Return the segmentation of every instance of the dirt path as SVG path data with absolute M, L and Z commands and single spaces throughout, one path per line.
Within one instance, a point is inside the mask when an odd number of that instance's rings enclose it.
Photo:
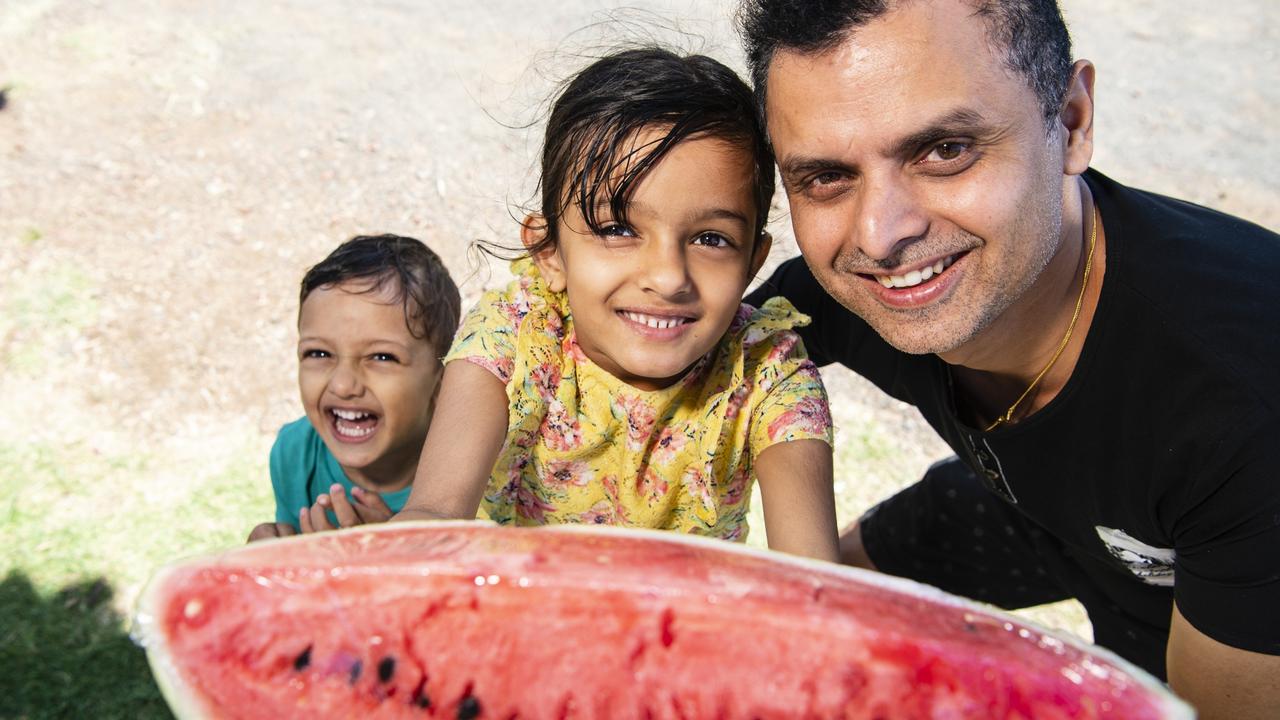
M 140 448 L 198 466 L 226 464 L 248 436 L 266 444 L 280 425 L 298 415 L 293 356 L 296 284 L 305 268 L 350 234 L 389 231 L 422 237 L 446 258 L 470 299 L 495 278 L 472 263 L 466 247 L 472 238 L 512 238 L 511 204 L 526 198 L 537 136 L 503 126 L 529 122 L 555 79 L 580 62 L 570 50 L 618 38 L 617 25 L 607 23 L 569 37 L 570 31 L 605 19 L 586 2 L 439 2 L 348 2 L 208 3 L 191 0 L 4 0 L 0 7 L 0 86 L 13 85 L 0 116 L 0 434 L 9 443 L 83 443 L 97 452 L 124 456 Z M 1065 4 L 1079 52 L 1100 65 L 1097 166 L 1120 180 L 1192 199 L 1276 227 L 1280 224 L 1280 155 L 1270 137 L 1280 105 L 1276 76 L 1280 5 L 1271 0 L 1240 0 L 1206 7 L 1190 0 L 1069 0 Z M 842 512 L 847 518 L 920 472 L 943 448 L 915 418 L 844 372 L 830 373 L 842 441 Z M 683 43 L 740 64 L 740 51 L 727 23 L 731 2 L 642 3 L 659 14 L 679 18 Z M 794 253 L 784 213 L 777 213 L 775 259 Z M 623 15 L 628 30 L 672 37 L 641 14 Z M 158 475 L 138 482 L 157 491 L 181 476 Z M 226 518 L 247 527 L 257 518 Z

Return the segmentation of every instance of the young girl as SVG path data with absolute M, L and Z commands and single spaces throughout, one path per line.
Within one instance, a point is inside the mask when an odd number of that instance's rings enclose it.
M 503 524 L 600 523 L 668 529 L 743 540 L 753 478 L 760 482 L 770 547 L 829 560 L 837 559 L 829 410 L 820 377 L 791 328 L 809 321 L 782 298 L 756 310 L 739 299 L 767 255 L 771 240 L 764 230 L 773 189 L 773 159 L 753 113 L 751 91 L 732 71 L 712 59 L 649 49 L 622 52 L 597 61 L 570 82 L 552 107 L 542 155 L 541 208 L 521 225 L 525 257 L 512 265 L 519 278 L 503 290 L 487 294 L 467 316 L 448 356 L 436 414 L 409 499 L 397 519 L 474 518 L 478 509 Z

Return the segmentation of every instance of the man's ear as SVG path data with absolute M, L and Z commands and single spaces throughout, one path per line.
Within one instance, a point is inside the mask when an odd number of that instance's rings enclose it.
M 772 244 L 772 238 L 770 233 L 762 230 L 755 243 L 750 262 L 748 278 L 750 279 L 755 277 L 767 258 Z
M 563 292 L 566 286 L 564 264 L 557 246 L 553 243 L 535 251 L 545 240 L 549 231 L 548 224 L 544 216 L 539 213 L 529 213 L 521 224 L 521 240 L 526 249 L 530 251 L 533 259 L 549 288 L 554 292 Z
M 1093 148 L 1094 90 L 1095 68 L 1089 60 L 1077 60 L 1073 67 L 1059 116 L 1059 121 L 1065 133 L 1063 152 L 1064 175 L 1080 175 L 1087 169 L 1092 157 Z

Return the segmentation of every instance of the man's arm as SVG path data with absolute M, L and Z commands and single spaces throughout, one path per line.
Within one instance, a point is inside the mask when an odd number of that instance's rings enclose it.
M 1277 717 L 1280 712 L 1280 657 L 1235 648 L 1217 641 L 1200 632 L 1187 621 L 1175 605 L 1173 612 L 1166 659 L 1169 684 L 1172 690 L 1194 706 L 1202 720 L 1230 719 L 1245 720 Z

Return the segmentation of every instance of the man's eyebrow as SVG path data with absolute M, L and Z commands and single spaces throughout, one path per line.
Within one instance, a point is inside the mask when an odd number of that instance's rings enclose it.
M 962 134 L 972 134 L 976 131 L 983 131 L 987 129 L 987 123 L 984 117 L 976 111 L 964 108 L 960 108 L 936 118 L 924 127 L 897 140 L 892 146 L 889 153 L 889 157 L 910 157 L 919 152 L 921 148 L 951 137 Z
M 789 156 L 779 162 L 780 172 L 784 180 L 813 173 L 833 170 L 840 171 L 850 170 L 846 164 L 825 158 L 802 156 Z

